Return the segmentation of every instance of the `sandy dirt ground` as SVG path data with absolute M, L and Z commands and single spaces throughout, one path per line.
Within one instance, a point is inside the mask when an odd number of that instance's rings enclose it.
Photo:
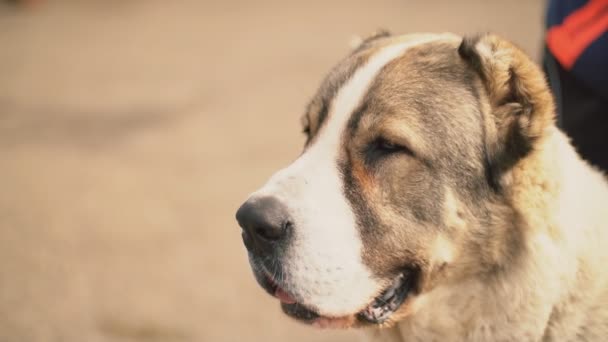
M 243 199 L 274 171 L 297 157 L 302 143 L 298 118 L 326 70 L 347 52 L 352 34 L 365 34 L 382 27 L 398 32 L 429 31 L 477 32 L 494 30 L 511 38 L 538 59 L 541 46 L 543 1 L 522 0 L 502 1 L 393 0 L 369 1 L 115 1 L 50 1 L 24 10 L 0 3 L 0 342 L 193 341 L 353 341 L 353 332 L 315 331 L 282 316 L 278 304 L 257 287 L 250 272 L 233 213 Z

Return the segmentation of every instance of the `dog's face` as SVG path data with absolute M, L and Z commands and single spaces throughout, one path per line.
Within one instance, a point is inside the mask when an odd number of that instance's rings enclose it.
M 506 117 L 498 120 L 492 112 L 518 102 L 518 90 L 506 81 L 503 86 L 509 88 L 501 94 L 488 79 L 499 79 L 498 71 L 507 73 L 506 80 L 511 80 L 513 71 L 498 64 L 490 72 L 484 68 L 499 46 L 494 37 L 465 44 L 460 37 L 445 34 L 396 37 L 381 34 L 366 41 L 331 71 L 309 105 L 303 120 L 307 141 L 303 153 L 289 166 L 278 172 L 239 209 L 237 216 L 254 273 L 259 283 L 282 302 L 283 309 L 289 316 L 321 326 L 387 325 L 415 312 L 417 296 L 437 286 L 472 276 L 494 266 L 509 250 L 513 237 L 506 231 L 484 229 L 488 222 L 503 219 L 509 209 L 500 201 L 495 177 L 511 164 L 511 155 L 524 154 L 530 149 L 525 132 L 513 133 L 521 124 Z M 502 131 L 513 135 L 514 144 L 505 141 Z

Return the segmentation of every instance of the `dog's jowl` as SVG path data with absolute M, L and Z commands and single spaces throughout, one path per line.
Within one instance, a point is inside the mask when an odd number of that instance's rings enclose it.
M 317 327 L 364 327 L 375 339 L 386 341 L 605 341 L 608 335 L 608 181 L 579 157 L 567 139 L 554 125 L 554 104 L 540 69 L 514 45 L 492 34 L 463 39 L 451 34 L 423 34 L 396 36 L 383 33 L 367 39 L 330 72 L 311 101 L 302 120 L 307 138 L 303 153 L 292 164 L 277 172 L 238 209 L 237 216 L 253 272 L 261 286 L 280 301 L 285 314 Z

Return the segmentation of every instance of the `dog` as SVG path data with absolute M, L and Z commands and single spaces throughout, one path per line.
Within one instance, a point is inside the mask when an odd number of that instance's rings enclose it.
M 239 208 L 236 215 L 254 274 L 260 286 L 279 300 L 286 315 L 320 328 L 368 327 L 365 334 L 374 341 L 605 341 L 608 337 L 608 182 L 604 175 L 581 159 L 567 138 L 555 125 L 555 105 L 542 72 L 518 47 L 493 33 L 462 38 L 452 34 L 413 34 L 397 37 L 383 31 L 366 39 L 330 71 L 305 111 L 302 128 L 307 138 L 303 152 L 292 164 L 276 173 Z

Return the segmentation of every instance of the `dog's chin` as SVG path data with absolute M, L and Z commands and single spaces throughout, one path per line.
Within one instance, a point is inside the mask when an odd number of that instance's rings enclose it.
M 337 317 L 324 315 L 304 302 L 297 301 L 290 295 L 265 272 L 254 272 L 259 284 L 270 294 L 278 299 L 285 314 L 301 322 L 321 328 L 345 328 L 369 325 L 387 326 L 394 322 L 394 317 L 407 303 L 415 294 L 419 275 L 417 271 L 407 270 L 395 276 L 388 286 L 365 307 L 361 310 L 348 315 Z

